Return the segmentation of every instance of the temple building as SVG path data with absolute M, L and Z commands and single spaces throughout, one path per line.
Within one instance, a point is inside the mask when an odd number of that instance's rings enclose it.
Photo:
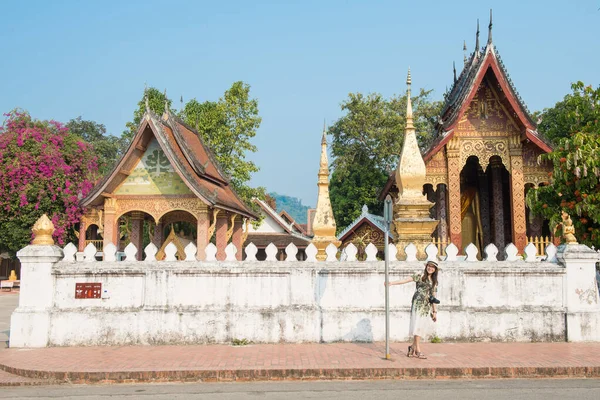
M 134 244 L 138 248 L 137 259 L 143 259 L 143 248 L 151 242 L 160 250 L 157 256 L 159 260 L 166 244 L 172 241 L 177 247 L 179 256 L 183 257 L 182 246 L 193 241 L 197 247 L 197 259 L 204 260 L 205 249 L 212 239 L 217 248 L 217 260 L 225 260 L 225 248 L 230 241 L 237 247 L 236 259 L 242 260 L 243 226 L 245 220 L 256 219 L 255 215 L 236 194 L 214 156 L 196 132 L 167 110 L 161 117 L 157 116 L 150 110 L 146 98 L 146 110 L 137 132 L 128 149 L 111 172 L 104 177 L 81 203 L 85 211 L 80 223 L 79 236 L 79 251 L 83 251 L 86 243 L 93 242 L 99 250 L 109 243 L 116 245 L 119 250 L 123 250 L 123 239 Z
M 267 202 L 259 199 L 254 199 L 254 202 L 258 205 L 263 218 L 258 226 L 253 226 L 253 224 L 248 224 L 244 231 L 245 236 L 244 247 L 251 243 L 257 247 L 256 259 L 261 261 L 266 259 L 266 248 L 272 243 L 277 249 L 277 260 L 285 260 L 286 256 L 285 249 L 292 242 L 298 249 L 297 260 L 302 261 L 306 259 L 306 247 L 310 244 L 311 238 L 307 236 L 304 230 L 287 212 L 283 211 L 279 214 Z
M 433 142 L 422 152 L 426 167 L 426 178 L 423 190 L 429 200 L 436 204 L 431 208 L 431 217 L 440 221 L 434 234 L 435 240 L 452 242 L 460 249 L 473 242 L 481 252 L 487 244 L 493 243 L 502 251 L 507 244 L 513 242 L 521 252 L 526 245 L 529 237 L 549 236 L 547 222 L 530 215 L 525 203 L 525 194 L 530 188 L 547 183 L 552 166 L 546 162 L 539 162 L 538 156 L 551 151 L 551 144 L 536 131 L 536 124 L 517 92 L 492 41 L 492 20 L 490 12 L 488 39 L 484 47 L 479 46 L 479 22 L 477 28 L 475 51 L 468 58 L 465 54 L 464 66 L 458 78 L 455 69 L 453 86 L 445 95 L 445 101 L 437 126 Z M 392 174 L 378 199 L 383 200 L 388 193 L 397 198 L 396 177 Z
M 386 235 L 389 243 L 393 242 L 390 233 L 386 234 L 385 222 L 383 217 L 370 213 L 367 206 L 363 205 L 360 216 L 358 217 L 339 234 L 336 236 L 341 243 L 341 248 L 345 248 L 348 244 L 353 243 L 358 249 L 357 257 L 360 261 L 366 258 L 365 250 L 367 245 L 371 243 L 378 249 L 377 257 L 384 260 L 385 242 Z

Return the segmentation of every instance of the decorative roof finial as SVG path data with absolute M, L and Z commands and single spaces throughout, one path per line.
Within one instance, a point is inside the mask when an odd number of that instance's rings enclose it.
M 488 28 L 488 44 L 491 44 L 492 42 L 492 9 L 490 9 L 490 20 Z
M 464 40 L 463 47 L 464 59 L 464 63 L 466 66 L 467 60 L 467 51 L 466 40 Z
M 480 45 L 479 38 L 480 31 L 479 26 L 479 19 L 477 19 L 477 26 L 476 37 L 475 50 L 476 54 L 479 53 L 479 49 Z
M 323 131 L 322 136 L 322 145 L 326 145 L 326 130 L 327 132 L 326 124 L 326 120 L 324 119 Z
M 457 80 L 457 76 L 455 63 L 453 60 L 453 70 L 454 78 L 454 82 L 455 84 Z
M 414 129 L 413 120 L 413 115 L 411 99 L 411 83 L 412 83 L 410 71 L 410 66 L 408 69 L 407 82 L 406 80 L 407 88 L 407 100 L 406 123 L 406 128 L 407 130 L 412 129 Z

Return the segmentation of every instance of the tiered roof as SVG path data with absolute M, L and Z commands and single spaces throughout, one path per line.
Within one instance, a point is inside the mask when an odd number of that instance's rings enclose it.
M 363 205 L 361 215 L 357 218 L 337 236 L 337 239 L 344 242 L 348 236 L 349 236 L 365 223 L 370 225 L 374 229 L 381 231 L 383 235 L 386 230 L 385 225 L 385 221 L 383 217 L 373 214 L 369 213 L 367 205 Z M 392 238 L 388 232 L 387 237 L 389 241 Z
M 487 45 L 479 49 L 479 22 L 478 24 L 476 46 L 475 50 L 465 62 L 464 68 L 449 90 L 444 96 L 445 102 L 440 115 L 436 131 L 436 138 L 429 148 L 425 151 L 424 156 L 426 162 L 449 141 L 460 118 L 464 113 L 471 102 L 486 74 L 490 70 L 500 89 L 500 101 L 508 105 L 507 109 L 512 110 L 516 120 L 523 129 L 524 133 L 523 139 L 528 139 L 546 152 L 551 152 L 551 145 L 542 135 L 537 132 L 537 127 L 523 101 L 517 91 L 492 40 L 492 22 L 490 14 L 490 21 Z
M 254 219 L 255 215 L 239 197 L 229 183 L 229 177 L 223 172 L 211 151 L 203 142 L 198 133 L 174 115 L 168 111 L 160 118 L 147 108 L 139 127 L 127 150 L 110 173 L 105 176 L 95 187 L 86 198 L 81 201 L 82 207 L 103 205 L 105 194 L 112 194 L 128 176 L 144 153 L 150 141 L 155 138 L 176 172 L 193 194 L 203 201 L 207 206 L 227 210 Z
M 272 221 L 281 228 L 281 232 L 262 232 L 258 231 L 250 232 L 245 243 L 252 243 L 259 248 L 264 248 L 272 243 L 279 248 L 285 248 L 289 243 L 293 243 L 300 249 L 307 247 L 310 242 L 310 238 L 306 236 L 303 230 L 294 221 L 288 222 L 264 201 L 255 198 L 254 201 L 259 207 L 266 217 Z

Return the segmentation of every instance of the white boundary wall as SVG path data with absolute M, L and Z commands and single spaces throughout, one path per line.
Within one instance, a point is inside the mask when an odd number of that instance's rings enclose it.
M 18 252 L 22 265 L 20 304 L 11 317 L 10 347 L 145 344 L 226 343 L 238 338 L 258 342 L 300 342 L 381 341 L 385 339 L 384 283 L 384 261 L 331 261 L 327 262 L 227 261 L 222 262 L 178 261 L 94 261 L 91 249 L 85 262 L 74 262 L 75 251 L 69 246 L 63 250 L 55 246 L 31 246 Z M 524 260 L 512 253 L 507 256 L 515 261 L 477 261 L 455 260 L 450 247 L 448 260 L 440 261 L 438 297 L 441 301 L 434 334 L 445 340 L 498 341 L 600 341 L 600 308 L 594 270 L 597 253 L 583 245 L 559 246 L 556 262 L 542 261 L 534 255 Z M 391 326 L 390 339 L 396 341 L 407 341 L 411 297 L 414 291 L 414 283 L 390 287 Z M 390 265 L 390 280 L 397 280 L 423 271 L 424 263 L 416 261 L 392 261 Z M 75 283 L 101 283 L 104 293 L 101 299 L 75 299 Z M 556 248 L 549 248 L 548 259 L 555 259 Z M 352 251 L 341 259 L 353 259 Z M 487 258 L 491 260 L 493 251 L 488 249 Z

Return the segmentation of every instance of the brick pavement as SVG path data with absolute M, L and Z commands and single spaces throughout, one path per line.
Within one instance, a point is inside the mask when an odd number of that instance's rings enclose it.
M 82 347 L 31 349 L 7 349 L 0 351 L 0 369 L 21 376 L 58 382 L 87 383 L 95 382 L 212 381 L 304 379 L 469 378 L 571 377 L 600 377 L 600 343 L 459 343 L 425 344 L 423 350 L 430 357 L 426 360 L 405 357 L 406 344 L 396 343 L 391 344 L 392 362 L 384 359 L 384 343 L 354 343 L 308 344 L 265 344 L 234 347 L 227 345 Z

